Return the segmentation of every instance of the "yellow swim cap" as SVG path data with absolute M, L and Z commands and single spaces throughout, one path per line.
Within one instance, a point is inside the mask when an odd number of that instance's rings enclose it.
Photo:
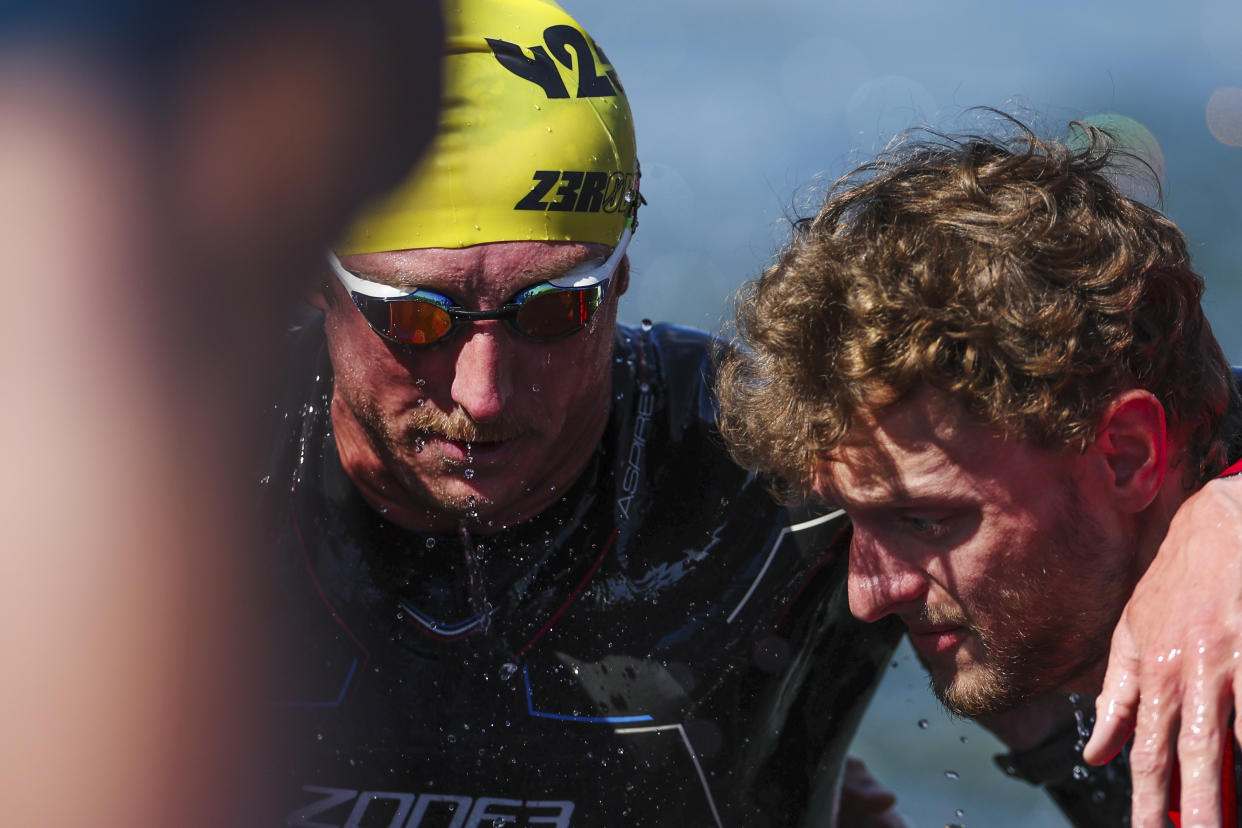
M 336 251 L 346 254 L 433 247 L 463 247 L 488 242 L 526 240 L 596 242 L 614 246 L 637 212 L 639 176 L 631 111 L 616 73 L 598 46 L 564 10 L 549 0 L 444 0 L 447 31 L 444 105 L 435 142 L 408 179 L 393 192 L 368 206 L 349 229 Z

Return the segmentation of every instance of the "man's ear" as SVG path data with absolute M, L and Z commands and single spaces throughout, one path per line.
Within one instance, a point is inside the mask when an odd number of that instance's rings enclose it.
M 1134 513 L 1145 509 L 1156 497 L 1165 479 L 1169 453 L 1169 441 L 1164 409 L 1159 400 L 1150 392 L 1142 389 L 1131 389 L 1115 396 L 1101 416 L 1096 439 L 1089 451 L 1096 452 L 1104 464 L 1106 475 L 1105 484 L 1112 489 L 1109 493 L 1120 508 Z

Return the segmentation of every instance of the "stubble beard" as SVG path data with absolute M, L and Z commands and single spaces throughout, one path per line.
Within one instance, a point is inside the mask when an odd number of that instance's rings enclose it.
M 951 713 L 968 718 L 1011 711 L 1042 694 L 1062 686 L 1092 669 L 1107 656 L 1114 628 L 1133 584 L 1132 560 L 1133 540 L 1106 538 L 1098 523 L 1084 512 L 1068 483 L 1061 495 L 1064 519 L 1041 553 L 1031 560 L 1043 560 L 1044 566 L 1033 565 L 992 590 L 978 617 L 989 620 L 964 623 L 983 655 L 966 668 L 953 665 L 940 671 L 925 661 L 934 694 Z M 960 620 L 956 618 L 935 618 L 928 621 Z

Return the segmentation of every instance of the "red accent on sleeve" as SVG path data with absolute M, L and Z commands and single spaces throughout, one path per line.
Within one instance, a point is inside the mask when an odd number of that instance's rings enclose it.
M 1238 474 L 1242 474 L 1242 459 L 1240 459 L 1228 467 L 1217 476 L 1219 477 L 1226 477 Z

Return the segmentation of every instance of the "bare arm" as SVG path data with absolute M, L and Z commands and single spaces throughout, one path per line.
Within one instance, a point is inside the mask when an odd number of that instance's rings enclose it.
M 1133 828 L 1162 826 L 1167 803 L 1173 771 L 1180 767 L 1182 812 L 1190 824 L 1221 824 L 1221 760 L 1231 736 L 1230 717 L 1242 692 L 1242 476 L 1210 481 L 1180 507 L 1156 558 L 1135 589 L 1114 634 L 1104 689 L 1097 700 L 1097 727 L 1083 754 L 1089 763 L 1100 764 L 1117 754 L 1133 732 L 1136 737 L 1130 758 L 1133 777 Z

